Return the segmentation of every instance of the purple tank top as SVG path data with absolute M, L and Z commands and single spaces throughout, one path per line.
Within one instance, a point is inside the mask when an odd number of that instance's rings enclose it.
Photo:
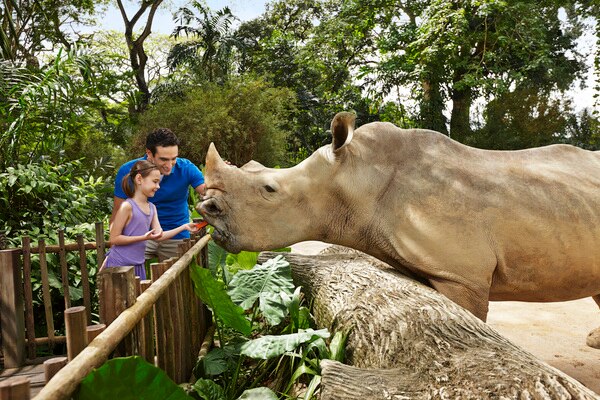
M 117 245 L 111 246 L 110 251 L 107 256 L 106 267 L 125 266 L 132 266 L 143 265 L 145 261 L 144 257 L 146 241 L 141 241 L 126 245 Z M 153 217 L 156 212 L 155 205 L 150 202 L 150 214 L 145 214 L 133 199 L 127 197 L 126 201 L 132 206 L 132 215 L 130 220 L 123 230 L 123 235 L 130 236 L 140 236 L 145 234 L 149 231 Z

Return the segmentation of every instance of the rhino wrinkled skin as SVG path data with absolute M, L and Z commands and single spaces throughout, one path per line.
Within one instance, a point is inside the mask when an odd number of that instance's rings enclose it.
M 563 144 L 516 151 L 490 151 L 465 146 L 437 132 L 417 129 L 404 130 L 389 123 L 369 123 L 354 130 L 354 114 L 338 113 L 331 123 L 333 141 L 296 166 L 288 169 L 271 169 L 252 161 L 240 168 L 225 163 L 211 143 L 206 159 L 207 194 L 198 209 L 214 228 L 213 240 L 231 252 L 270 250 L 306 240 L 317 240 L 350 247 L 372 255 L 431 286 L 485 322 L 489 300 L 510 300 L 543 302 L 572 300 L 592 296 L 600 306 L 600 153 Z

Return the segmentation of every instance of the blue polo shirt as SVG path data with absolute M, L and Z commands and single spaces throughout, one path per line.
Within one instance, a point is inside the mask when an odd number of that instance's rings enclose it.
M 188 205 L 189 187 L 195 188 L 204 183 L 204 178 L 202 172 L 190 161 L 184 158 L 178 157 L 170 175 L 163 175 L 160 183 L 160 187 L 153 197 L 149 197 L 149 201 L 155 204 L 161 226 L 164 231 L 170 230 L 178 227 L 186 223 L 190 222 L 190 217 Z M 114 196 L 125 199 L 127 197 L 122 188 L 121 182 L 124 176 L 129 173 L 133 165 L 140 160 L 146 160 L 147 156 L 132 160 L 124 164 L 119 169 L 115 181 Z M 172 238 L 176 239 L 190 238 L 189 231 L 185 230 Z

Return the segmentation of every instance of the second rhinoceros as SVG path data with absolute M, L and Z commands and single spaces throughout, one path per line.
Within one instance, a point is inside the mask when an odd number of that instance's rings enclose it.
M 572 300 L 590 296 L 600 305 L 600 153 L 563 144 L 517 151 L 488 151 L 463 145 L 437 132 L 417 129 L 405 130 L 388 123 L 369 123 L 354 130 L 354 114 L 340 112 L 331 123 L 332 144 L 324 146 L 298 165 L 288 169 L 270 169 L 252 161 L 240 168 L 226 164 L 211 143 L 206 159 L 207 194 L 199 210 L 214 228 L 213 238 L 230 252 L 268 250 L 307 240 L 318 240 L 350 247 L 367 253 L 426 283 L 485 322 L 489 300 L 510 300 L 543 302 Z

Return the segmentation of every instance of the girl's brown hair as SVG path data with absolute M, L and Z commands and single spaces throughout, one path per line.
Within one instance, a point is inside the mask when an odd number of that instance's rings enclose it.
M 127 196 L 127 197 L 132 198 L 135 192 L 135 185 L 134 180 L 137 174 L 140 174 L 143 178 L 149 175 L 150 172 L 154 170 L 158 170 L 158 166 L 149 161 L 145 160 L 140 160 L 135 163 L 131 168 L 130 173 L 124 176 L 121 184 L 123 190 Z

